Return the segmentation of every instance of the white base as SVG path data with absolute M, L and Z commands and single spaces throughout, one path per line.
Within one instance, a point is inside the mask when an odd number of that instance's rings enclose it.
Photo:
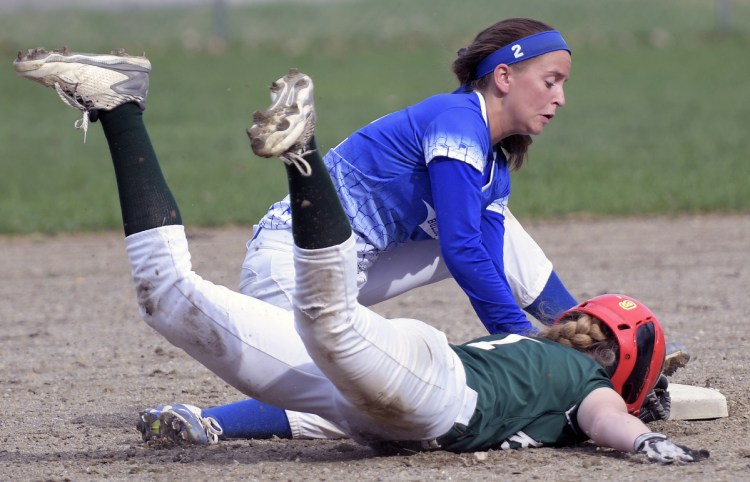
M 668 388 L 671 398 L 671 411 L 669 420 L 693 420 L 722 418 L 728 416 L 727 399 L 718 390 L 694 386 L 670 383 Z

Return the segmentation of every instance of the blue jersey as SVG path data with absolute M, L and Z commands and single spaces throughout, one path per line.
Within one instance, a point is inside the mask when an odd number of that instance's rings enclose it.
M 452 275 L 468 295 L 480 318 L 491 333 L 528 331 L 531 326 L 513 298 L 503 270 L 504 211 L 510 194 L 510 171 L 502 150 L 492 145 L 484 100 L 479 93 L 439 94 L 407 108 L 385 116 L 360 129 L 328 152 L 324 159 L 358 241 L 360 267 L 366 270 L 379 254 L 409 241 L 439 239 L 443 258 Z M 272 206 L 260 224 L 262 228 L 287 229 L 292 223 L 287 198 Z

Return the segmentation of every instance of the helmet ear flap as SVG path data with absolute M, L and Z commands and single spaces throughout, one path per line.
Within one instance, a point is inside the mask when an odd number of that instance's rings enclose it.
M 613 294 L 606 294 L 588 300 L 562 314 L 555 323 L 571 318 L 581 313 L 585 313 L 596 318 L 611 331 L 617 342 L 619 353 L 614 367 L 608 371 L 614 388 L 623 398 L 630 413 L 637 415 L 646 397 L 658 380 L 663 365 L 665 353 L 665 342 L 661 325 L 650 310 L 635 299 L 623 295 Z

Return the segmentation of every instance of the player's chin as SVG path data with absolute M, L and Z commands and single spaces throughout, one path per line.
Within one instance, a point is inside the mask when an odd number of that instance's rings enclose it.
M 549 122 L 549 118 L 543 118 L 535 121 L 534 122 L 530 122 L 526 130 L 526 134 L 532 136 L 541 134 L 546 126 Z
M 541 133 L 547 125 L 551 122 L 552 118 L 550 117 L 542 116 L 538 124 L 538 133 Z
M 545 125 L 541 123 L 540 124 L 533 126 L 529 126 L 531 127 L 527 130 L 527 134 L 533 136 L 541 134 L 543 132 Z

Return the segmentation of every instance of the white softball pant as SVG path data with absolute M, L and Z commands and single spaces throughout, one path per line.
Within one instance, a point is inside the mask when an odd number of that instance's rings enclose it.
M 391 298 L 415 288 L 444 280 L 451 276 L 440 254 L 439 242 L 435 240 L 405 243 L 394 250 L 381 254 L 364 278 L 359 278 L 359 303 L 369 306 Z M 290 230 L 274 230 L 262 229 L 247 245 L 247 252 L 241 272 L 240 292 L 283 308 L 291 310 L 295 283 L 295 268 L 293 256 L 293 238 Z M 528 306 L 539 296 L 547 282 L 552 271 L 552 264 L 539 246 L 523 228 L 510 211 L 505 211 L 504 261 L 506 276 L 516 300 L 522 308 Z M 286 412 L 294 438 L 336 438 L 345 437 L 344 433 L 334 425 L 312 414 L 298 413 L 288 410 Z
M 301 412 L 313 413 L 333 422 L 359 441 L 381 438 L 392 440 L 432 439 L 446 433 L 455 422 L 466 423 L 475 407 L 476 393 L 466 386 L 463 367 L 442 333 L 423 323 L 413 320 L 388 320 L 357 303 L 356 250 L 353 237 L 342 245 L 322 250 L 300 250 L 297 254 L 297 288 L 295 302 L 300 306 L 296 328 L 291 312 L 209 282 L 193 272 L 183 226 L 166 226 L 127 236 L 126 243 L 141 316 L 147 324 L 242 393 L 270 404 Z

